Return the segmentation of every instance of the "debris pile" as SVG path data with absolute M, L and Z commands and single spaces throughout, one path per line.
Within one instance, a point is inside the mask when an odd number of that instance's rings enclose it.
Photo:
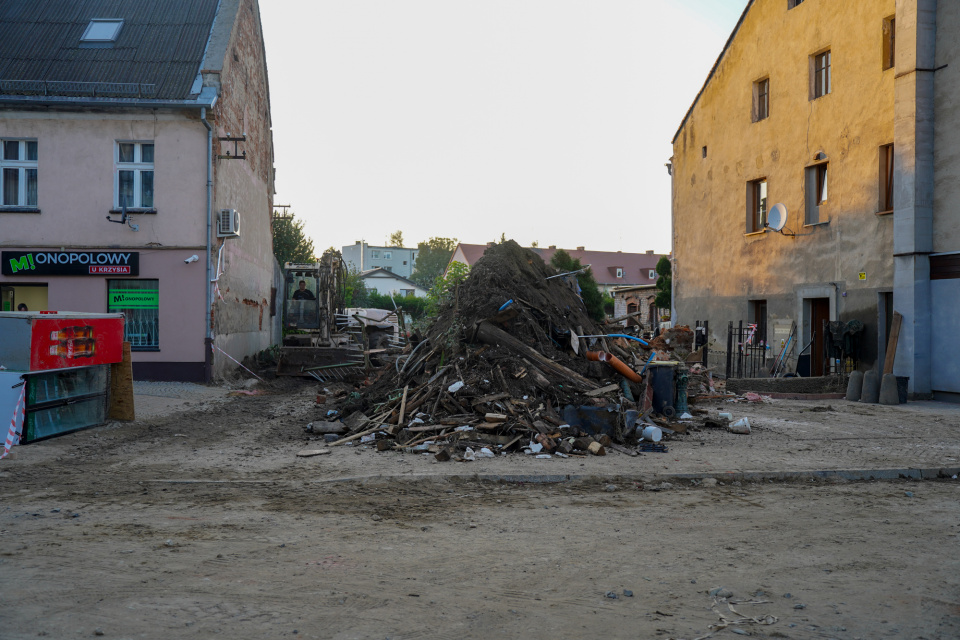
M 604 332 L 589 318 L 577 291 L 575 277 L 558 273 L 533 252 L 510 241 L 492 246 L 455 290 L 421 341 L 381 368 L 378 379 L 350 394 L 330 413 L 345 417 L 342 423 L 316 423 L 315 434 L 325 433 L 332 446 L 359 440 L 382 450 L 430 451 L 439 460 L 470 460 L 519 449 L 535 456 L 604 455 L 609 448 L 636 456 L 637 449 L 666 450 L 659 441 L 666 423 L 659 430 L 649 416 L 654 382 L 637 374 L 650 359 L 680 361 L 692 350 L 693 334 L 687 327 L 673 328 L 658 338 L 653 351 L 633 341 L 603 337 Z M 642 448 L 636 445 L 648 433 Z

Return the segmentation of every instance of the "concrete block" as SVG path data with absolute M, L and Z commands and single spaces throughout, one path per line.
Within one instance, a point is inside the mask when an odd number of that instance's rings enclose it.
M 880 394 L 880 384 L 879 376 L 876 370 L 871 370 L 864 373 L 860 402 L 869 403 L 878 403 Z
M 882 378 L 879 395 L 879 403 L 886 405 L 899 405 L 900 403 L 896 375 L 892 374 L 884 374 Z
M 850 374 L 846 394 L 846 400 L 851 401 L 859 401 L 861 397 L 864 374 L 860 371 L 854 371 Z

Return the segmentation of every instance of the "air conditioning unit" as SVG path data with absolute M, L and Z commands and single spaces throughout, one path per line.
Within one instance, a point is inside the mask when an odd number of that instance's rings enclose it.
M 217 221 L 217 237 L 239 237 L 239 213 L 234 209 L 220 209 Z

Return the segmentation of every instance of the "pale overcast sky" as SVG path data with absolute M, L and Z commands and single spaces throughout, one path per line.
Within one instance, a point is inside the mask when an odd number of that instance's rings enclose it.
M 664 166 L 672 152 L 672 137 L 745 6 L 746 0 L 315 0 L 261 0 L 270 81 L 278 204 L 290 204 L 320 251 L 362 240 L 383 245 L 391 231 L 402 230 L 406 247 L 437 235 L 476 244 L 499 239 L 502 232 L 521 243 L 599 250 L 666 253 L 670 248 L 670 179 Z

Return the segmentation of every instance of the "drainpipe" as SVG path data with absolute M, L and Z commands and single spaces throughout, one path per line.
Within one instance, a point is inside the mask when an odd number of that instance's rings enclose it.
M 211 125 L 206 118 L 206 108 L 201 108 L 200 119 L 207 130 L 207 178 L 206 245 L 206 286 L 204 316 L 204 322 L 206 328 L 204 346 L 205 357 L 204 364 L 204 380 L 209 383 L 212 379 L 213 355 L 212 351 L 213 339 L 212 320 L 211 313 L 213 302 L 211 298 L 212 294 L 212 261 L 211 257 L 212 247 L 211 237 L 212 229 L 212 172 L 213 130 Z

